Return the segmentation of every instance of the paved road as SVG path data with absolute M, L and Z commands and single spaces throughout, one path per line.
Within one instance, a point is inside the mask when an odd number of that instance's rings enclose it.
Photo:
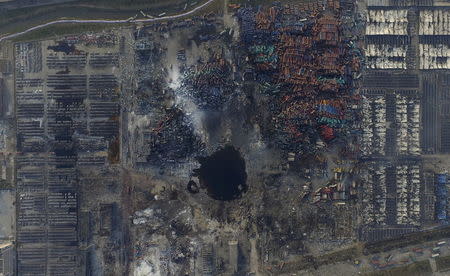
M 186 16 L 191 15 L 198 11 L 207 6 L 217 0 L 208 0 L 208 1 L 198 6 L 191 10 L 184 13 L 154 18 L 130 20 L 126 19 L 122 20 L 78 20 L 74 19 L 60 20 L 53 21 L 32 27 L 24 31 L 12 34 L 7 35 L 0 37 L 0 42 L 5 40 L 14 38 L 32 31 L 48 26 L 63 23 L 97 23 L 112 24 L 116 24 L 134 22 L 155 22 L 159 21 L 177 19 Z

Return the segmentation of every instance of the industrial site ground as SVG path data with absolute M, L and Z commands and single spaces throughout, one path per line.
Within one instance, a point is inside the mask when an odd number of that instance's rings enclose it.
M 304 1 L 218 0 L 188 16 L 182 15 L 207 1 L 132 2 L 115 1 L 117 9 L 103 9 L 104 2 L 53 1 L 43 5 L 24 0 L 1 1 L 2 24 L 1 37 L 65 17 L 85 19 L 128 20 L 119 24 L 85 23 L 55 24 L 0 42 L 0 271 L 5 275 L 134 275 L 138 276 L 159 275 L 259 275 L 450 275 L 450 235 L 448 198 L 450 158 L 450 1 L 429 0 L 310 0 Z M 182 18 L 149 23 L 134 21 L 138 18 L 164 17 L 168 13 Z

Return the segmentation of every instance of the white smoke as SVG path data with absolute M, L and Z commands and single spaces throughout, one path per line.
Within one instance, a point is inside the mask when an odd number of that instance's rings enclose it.
M 168 81 L 168 85 L 170 89 L 176 90 L 180 88 L 181 86 L 181 78 L 179 69 L 178 64 L 176 64 L 171 67 L 173 68 L 169 68 Z
M 182 86 L 182 76 L 179 69 L 178 64 L 174 64 L 169 70 L 168 79 L 168 86 L 172 89 L 174 93 L 175 103 L 174 103 L 176 107 L 180 108 L 183 112 L 189 119 L 192 124 L 194 129 L 194 133 L 205 143 L 207 142 L 207 137 L 203 123 L 203 119 L 205 115 L 203 111 L 198 108 L 192 97 L 188 92 L 185 87 Z

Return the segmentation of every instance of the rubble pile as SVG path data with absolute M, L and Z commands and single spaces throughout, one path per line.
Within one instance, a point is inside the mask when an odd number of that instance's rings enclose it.
M 221 55 L 217 54 L 212 57 L 209 61 L 203 64 L 199 64 L 186 70 L 185 78 L 183 80 L 183 87 L 187 90 L 186 94 L 194 99 L 198 107 L 202 109 L 212 109 L 216 110 L 221 108 L 226 100 L 226 96 L 232 93 L 234 85 L 230 80 L 231 66 Z
M 163 52 L 160 44 L 153 41 L 152 40 L 138 39 L 135 44 L 136 52 L 137 70 L 138 92 L 140 92 L 139 96 L 143 97 L 141 103 L 148 102 L 153 107 L 159 106 L 163 97 L 161 91 L 163 90 L 162 83 L 164 83 L 164 71 L 159 66 Z M 144 113 L 149 111 L 143 111 Z M 151 96 L 147 94 L 152 94 Z
M 148 141 L 149 151 L 147 157 L 147 162 L 158 164 L 163 161 L 170 162 L 174 162 L 177 160 L 183 159 L 198 151 L 202 148 L 201 142 L 193 132 L 192 124 L 182 112 L 178 109 L 175 108 L 168 111 L 159 123 L 151 129 L 146 140 Z
M 157 201 L 151 206 L 141 211 L 136 211 L 133 216 L 133 224 L 136 225 L 146 226 L 140 231 L 140 236 L 134 247 L 134 258 L 142 263 L 145 262 L 155 271 L 159 270 L 163 273 L 167 273 L 171 270 L 177 271 L 182 275 L 189 270 L 189 261 L 193 256 L 194 252 L 194 240 L 186 234 L 193 231 L 191 210 L 175 201 Z
M 86 46 L 93 46 L 101 48 L 104 47 L 110 47 L 117 44 L 118 42 L 118 37 L 113 33 L 108 32 L 105 32 L 101 33 L 85 33 L 80 35 L 74 36 L 67 36 L 65 37 L 65 41 L 69 42 L 69 44 L 82 44 Z

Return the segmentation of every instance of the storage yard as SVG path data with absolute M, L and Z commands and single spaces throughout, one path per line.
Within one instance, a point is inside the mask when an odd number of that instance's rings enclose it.
M 83 209 L 88 208 L 94 215 L 101 198 L 92 207 L 89 194 L 96 188 L 88 188 L 89 178 L 89 171 L 107 168 L 118 161 L 117 153 L 111 150 L 119 136 L 119 86 L 117 75 L 119 42 L 114 34 L 65 37 L 57 41 L 47 41 L 16 44 L 15 50 L 16 74 L 16 102 L 17 138 L 16 174 L 17 208 L 17 237 L 18 271 L 22 274 L 44 275 L 46 273 L 53 275 L 65 274 L 78 276 L 80 264 L 88 261 L 79 257 L 90 253 L 79 249 L 86 246 L 89 237 L 83 235 L 79 228 L 93 227 L 87 218 L 83 220 Z M 101 181 L 109 181 L 99 176 L 94 185 L 101 185 Z
M 363 123 L 366 127 L 362 134 L 362 153 L 367 162 L 367 176 L 369 180 L 371 193 L 367 194 L 364 200 L 368 207 L 365 213 L 373 223 L 363 228 L 362 237 L 367 240 L 380 240 L 413 231 L 417 231 L 433 222 L 439 221 L 445 225 L 447 217 L 447 199 L 446 161 L 435 161 L 436 155 L 445 154 L 447 141 L 445 117 L 447 101 L 445 96 L 446 78 L 446 25 L 448 9 L 444 7 L 433 6 L 433 1 L 407 2 L 390 5 L 385 1 L 367 1 L 367 21 L 365 33 L 367 63 L 362 85 L 363 105 Z
M 221 9 L 178 20 L 136 25 L 97 33 L 69 34 L 44 40 L 2 44 L 0 50 L 0 86 L 3 105 L 1 111 L 1 186 L 15 196 L 16 213 L 10 223 L 15 249 L 15 270 L 18 275 L 317 275 L 389 275 L 393 273 L 444 273 L 448 268 L 448 194 L 450 163 L 450 109 L 448 60 L 450 9 L 439 1 L 387 0 L 328 0 L 255 3 L 241 1 L 225 2 Z

